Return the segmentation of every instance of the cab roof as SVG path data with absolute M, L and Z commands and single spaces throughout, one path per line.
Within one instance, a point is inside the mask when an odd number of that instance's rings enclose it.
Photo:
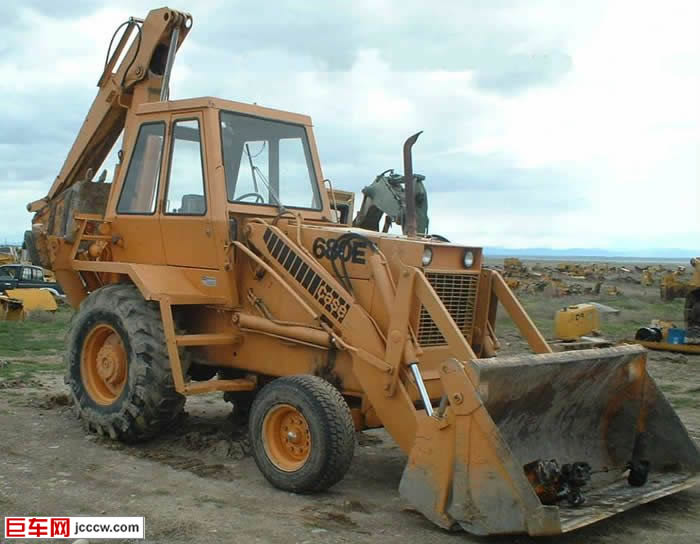
M 135 114 L 140 115 L 155 113 L 187 111 L 197 109 L 211 108 L 230 111 L 276 120 L 308 126 L 312 126 L 312 121 L 309 116 L 261 106 L 254 104 L 239 102 L 213 97 L 199 97 L 194 98 L 145 103 L 135 107 Z

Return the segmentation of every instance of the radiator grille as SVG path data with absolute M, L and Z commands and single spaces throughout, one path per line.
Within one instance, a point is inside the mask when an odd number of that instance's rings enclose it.
M 456 274 L 432 272 L 426 272 L 425 275 L 451 316 L 466 338 L 470 341 L 474 322 L 474 317 L 478 285 L 479 274 Z M 445 345 L 446 341 L 425 308 L 421 306 L 419 317 L 418 340 L 421 346 Z

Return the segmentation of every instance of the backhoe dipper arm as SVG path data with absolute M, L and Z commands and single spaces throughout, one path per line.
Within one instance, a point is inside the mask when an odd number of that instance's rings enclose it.
M 175 51 L 184 40 L 191 28 L 192 18 L 189 14 L 165 8 L 149 11 L 145 20 L 131 18 L 120 26 L 115 33 L 114 38 L 122 26 L 127 26 L 113 52 L 107 58 L 103 72 L 97 84 L 99 91 L 67 157 L 45 200 L 39 201 L 44 204 L 78 181 L 85 179 L 90 168 L 94 171 L 101 166 L 123 129 L 128 110 L 140 104 L 167 99 L 167 80 Z M 136 34 L 126 54 L 121 56 L 131 35 L 135 30 Z M 34 212 L 40 207 L 30 204 L 28 208 Z M 169 60 L 169 48 L 173 52 Z M 160 91 L 165 86 L 165 94 Z

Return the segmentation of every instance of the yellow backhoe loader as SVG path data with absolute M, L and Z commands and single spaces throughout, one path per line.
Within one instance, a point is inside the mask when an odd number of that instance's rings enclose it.
M 150 438 L 175 419 L 189 394 L 223 391 L 239 410 L 247 411 L 254 459 L 267 480 L 280 489 L 303 493 L 322 491 L 342 479 L 353 458 L 354 430 L 384 427 L 409 458 L 398 491 L 438 526 L 481 534 L 526 533 L 545 536 L 571 530 L 693 485 L 699 479 L 700 455 L 694 442 L 647 372 L 645 350 L 637 345 L 554 354 L 498 273 L 482 268 L 482 248 L 453 244 L 417 235 L 411 150 L 417 134 L 404 143 L 406 214 L 401 237 L 340 224 L 329 199 L 309 116 L 211 97 L 170 101 L 168 84 L 175 54 L 193 25 L 191 15 L 163 7 L 127 21 L 98 81 L 98 94 L 47 197 L 31 203 L 33 237 L 44 266 L 52 269 L 77 312 L 67 336 L 66 380 L 85 425 L 93 431 L 125 442 Z M 495 319 L 498 303 L 508 312 L 535 353 L 516 357 L 496 357 Z M 92 179 L 123 130 L 123 147 L 112 180 Z

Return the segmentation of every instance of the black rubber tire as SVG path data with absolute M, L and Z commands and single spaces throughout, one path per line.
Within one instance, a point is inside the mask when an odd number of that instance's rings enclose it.
M 298 375 L 275 379 L 264 387 L 257 395 L 250 412 L 249 429 L 253 455 L 258 467 L 267 480 L 277 488 L 297 493 L 310 493 L 323 491 L 340 481 L 349 468 L 354 454 L 355 440 L 353 422 L 349 408 L 339 391 L 322 378 L 310 375 Z M 264 443 L 263 422 L 267 413 L 278 404 L 288 404 L 296 408 L 307 420 L 312 444 L 307 461 L 298 469 L 292 472 L 281 471 L 269 458 Z
M 224 401 L 232 404 L 234 418 L 240 422 L 247 423 L 252 405 L 258 392 L 256 389 L 252 391 L 224 392 L 223 397 Z M 249 373 L 243 370 L 228 368 L 221 368 L 218 373 L 220 379 L 238 379 L 243 378 Z
M 87 430 L 128 442 L 140 441 L 152 437 L 173 422 L 181 412 L 186 398 L 175 391 L 160 313 L 156 304 L 145 300 L 137 288 L 130 284 L 116 284 L 100 288 L 89 295 L 73 318 L 66 339 L 65 363 L 66 367 L 65 382 L 70 388 L 78 414 Z M 102 405 L 95 402 L 88 393 L 84 386 L 80 368 L 81 354 L 84 340 L 89 332 L 98 324 L 110 324 L 119 334 L 126 350 L 128 359 L 128 375 L 125 387 L 120 396 L 111 405 Z
M 32 230 L 27 230 L 24 234 L 24 244 L 23 242 L 24 249 L 26 249 L 32 265 L 38 266 L 42 266 L 40 256 L 37 248 L 34 242 L 34 236 Z

